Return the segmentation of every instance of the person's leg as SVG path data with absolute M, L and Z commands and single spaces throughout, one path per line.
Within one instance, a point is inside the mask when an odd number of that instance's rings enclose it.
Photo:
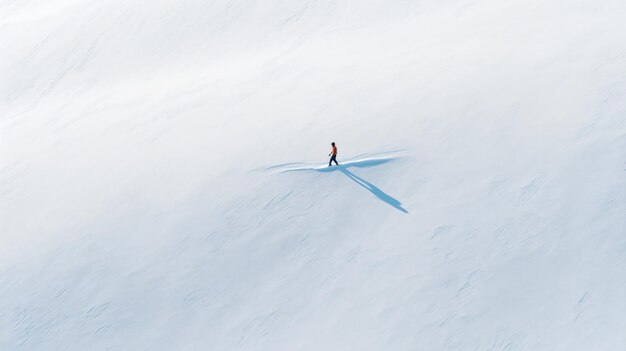
M 333 157 L 335 156 L 331 156 L 331 158 L 330 158 L 328 166 L 330 167 L 332 165 Z
M 336 155 L 332 155 L 331 162 L 334 161 L 336 165 L 339 165 L 336 159 Z

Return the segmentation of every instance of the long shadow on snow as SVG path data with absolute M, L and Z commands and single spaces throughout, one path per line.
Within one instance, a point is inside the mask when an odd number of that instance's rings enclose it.
M 392 206 L 403 213 L 409 212 L 401 206 L 401 202 L 386 193 L 379 188 L 348 170 L 348 168 L 356 167 L 357 168 L 366 168 L 386 163 L 394 160 L 395 157 L 376 158 L 366 159 L 360 159 L 358 158 L 369 155 L 362 155 L 351 159 L 345 160 L 341 165 L 329 167 L 323 166 L 319 166 L 319 164 L 291 163 L 282 164 L 269 167 L 265 170 L 278 170 L 282 173 L 289 172 L 312 171 L 323 172 L 330 172 L 339 171 L 343 173 L 350 179 L 369 191 L 381 200 Z
M 330 172 L 338 170 L 343 173 L 355 182 L 372 193 L 381 200 L 392 206 L 402 212 L 407 213 L 409 212 L 401 206 L 401 202 L 386 193 L 379 188 L 348 170 L 347 168 L 352 165 L 339 165 L 320 169 L 315 169 L 320 172 Z M 370 160 L 359 163 L 353 163 L 352 166 L 361 167 L 367 167 L 383 163 L 389 160 Z

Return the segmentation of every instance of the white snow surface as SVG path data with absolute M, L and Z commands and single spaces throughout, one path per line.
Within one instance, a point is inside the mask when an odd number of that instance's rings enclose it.
M 626 3 L 622 0 L 454 0 L 382 1 L 377 0 L 259 1 L 149 0 L 119 1 L 71 0 L 0 0 L 0 350 L 626 350 Z M 331 140 L 338 144 L 340 166 L 325 168 Z

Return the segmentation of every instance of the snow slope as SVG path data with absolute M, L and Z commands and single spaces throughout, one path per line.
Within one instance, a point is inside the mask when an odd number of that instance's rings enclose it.
M 614 0 L 544 1 L 483 0 L 435 1 L 244 1 L 154 0 L 148 1 L 0 0 L 0 350 L 625 350 L 626 341 L 626 2 Z M 331 140 L 338 143 L 340 167 L 324 168 Z

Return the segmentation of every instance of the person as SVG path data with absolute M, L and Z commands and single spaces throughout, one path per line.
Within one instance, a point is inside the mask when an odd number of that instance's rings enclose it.
M 335 146 L 335 142 L 332 142 L 331 144 L 332 150 L 331 148 L 331 153 L 329 153 L 329 156 L 331 156 L 329 163 L 329 167 L 331 166 L 333 161 L 334 161 L 336 165 L 339 165 L 336 159 L 337 153 L 337 147 Z

